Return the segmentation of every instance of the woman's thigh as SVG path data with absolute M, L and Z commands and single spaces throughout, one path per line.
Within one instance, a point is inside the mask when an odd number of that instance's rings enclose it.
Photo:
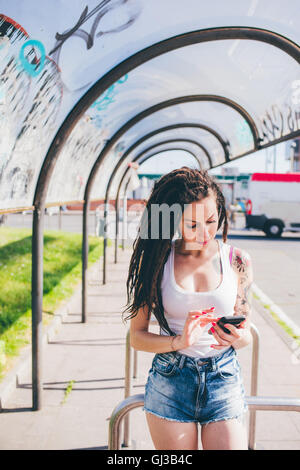
M 188 423 L 184 423 L 167 420 L 146 412 L 146 417 L 152 440 L 156 450 L 197 450 L 198 446 L 198 430 L 197 423 L 192 422 Z
M 204 450 L 248 450 L 248 441 L 246 428 L 241 419 L 230 419 L 228 420 L 224 420 L 203 425 L 201 428 L 201 435 L 202 445 Z

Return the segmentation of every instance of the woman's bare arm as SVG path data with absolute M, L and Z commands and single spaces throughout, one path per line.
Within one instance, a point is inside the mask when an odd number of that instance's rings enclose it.
M 235 315 L 243 315 L 247 318 L 243 325 L 244 329 L 242 338 L 236 341 L 233 345 L 236 349 L 243 347 L 250 343 L 252 339 L 252 336 L 250 330 L 251 303 L 252 297 L 251 286 L 253 282 L 253 269 L 251 259 L 249 255 L 246 251 L 235 248 L 233 251 L 233 255 L 232 266 L 238 276 L 238 289 L 236 303 L 234 309 Z
M 218 350 L 230 345 L 237 349 L 241 348 L 249 344 L 252 339 L 250 328 L 250 320 L 251 306 L 250 301 L 251 295 L 250 290 L 253 278 L 252 266 L 250 256 L 243 250 L 234 249 L 232 266 L 238 277 L 238 289 L 236 301 L 234 308 L 234 315 L 244 315 L 246 319 L 239 328 L 238 328 L 230 324 L 223 325 L 232 333 L 229 334 L 225 333 L 217 323 L 212 329 L 212 333 L 218 343 L 217 345 L 212 344 L 211 347 Z
M 146 308 L 140 308 L 136 316 L 131 319 L 130 332 L 130 344 L 134 349 L 148 352 L 161 353 L 173 351 L 186 348 L 195 342 L 202 333 L 204 328 L 207 324 L 217 320 L 214 316 L 209 314 L 213 309 L 202 311 L 194 311 L 188 312 L 187 317 L 182 335 L 172 336 L 167 336 L 149 332 L 149 321 Z
M 140 308 L 136 316 L 131 319 L 130 324 L 130 344 L 134 349 L 148 352 L 159 353 L 168 352 L 176 349 L 172 348 L 172 342 L 176 342 L 176 338 L 168 336 L 164 336 L 157 334 L 149 332 L 149 328 L 150 320 L 148 319 L 147 308 Z M 175 344 L 173 347 L 175 348 Z

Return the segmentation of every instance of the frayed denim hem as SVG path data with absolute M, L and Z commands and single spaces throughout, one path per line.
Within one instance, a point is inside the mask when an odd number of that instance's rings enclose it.
M 242 413 L 235 416 L 229 417 L 218 418 L 205 421 L 198 423 L 202 426 L 205 426 L 211 423 L 219 422 L 223 421 L 234 420 L 239 420 L 237 421 L 244 425 L 245 425 L 244 419 L 245 419 L 246 412 L 249 410 L 245 409 Z
M 144 411 L 162 419 L 166 420 L 167 421 L 181 423 L 198 423 L 198 421 L 196 420 L 181 420 L 170 418 L 165 417 L 158 414 L 143 407 L 143 411 Z

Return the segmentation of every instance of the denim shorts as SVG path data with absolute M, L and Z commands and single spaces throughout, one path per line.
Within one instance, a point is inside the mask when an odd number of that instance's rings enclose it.
M 234 348 L 231 347 L 224 352 L 212 357 L 198 359 L 174 352 L 156 354 L 152 363 L 145 389 L 144 411 L 171 421 L 184 422 L 197 422 L 202 425 L 222 420 L 235 419 L 241 420 L 248 409 L 245 399 L 244 388 L 241 375 L 241 368 Z

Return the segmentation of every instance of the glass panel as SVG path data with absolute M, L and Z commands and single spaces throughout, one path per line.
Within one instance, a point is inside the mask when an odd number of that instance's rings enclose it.
M 256 41 L 238 40 L 228 40 L 224 41 L 214 41 L 185 47 L 160 56 L 140 66 L 123 77 L 122 83 L 117 84 L 110 99 L 104 94 L 100 100 L 107 102 L 106 110 L 101 109 L 102 126 L 107 128 L 110 137 L 128 120 L 146 109 L 158 103 L 181 96 L 200 95 L 220 96 L 231 100 L 241 106 L 253 119 L 265 143 L 287 134 L 299 128 L 295 113 L 300 110 L 297 100 L 300 76 L 298 63 L 284 52 L 271 45 Z M 245 126 L 234 123 L 232 118 L 227 124 L 233 134 L 236 132 L 241 135 L 248 141 L 249 137 L 245 135 Z M 216 116 L 210 112 L 208 118 L 212 123 Z M 271 118 L 277 127 L 268 125 Z
M 180 0 L 101 0 L 75 0 L 71 6 L 64 0 L 53 2 L 38 2 L 34 0 L 0 0 L 2 14 L 0 20 L 0 207 L 5 208 L 31 205 L 39 172 L 48 149 L 61 124 L 74 106 L 92 85 L 118 64 L 137 52 L 167 38 L 199 29 L 241 25 L 270 30 L 299 43 L 299 2 L 295 0 L 284 3 L 280 0 L 273 0 L 271 9 L 268 0 L 226 0 L 213 0 L 199 4 L 199 0 L 189 0 L 189 8 Z M 253 40 L 225 40 L 208 42 L 182 48 L 156 58 L 132 71 L 124 71 L 123 77 L 113 83 L 83 116 L 61 155 L 54 175 L 57 183 L 51 182 L 48 201 L 81 199 L 88 174 L 105 140 L 132 117 L 146 108 L 164 100 L 193 93 L 208 93 L 222 95 L 242 105 L 254 119 L 264 144 L 299 129 L 299 67 L 296 61 L 276 47 Z M 230 139 L 232 151 L 231 158 L 235 158 L 249 136 L 244 124 L 233 124 Z M 215 115 L 207 115 L 207 122 L 214 123 Z M 90 129 L 84 122 L 90 117 Z M 214 158 L 214 164 L 219 164 L 220 159 Z M 219 127 L 225 136 L 227 129 Z
M 271 139 L 278 138 L 291 131 L 291 123 L 298 124 L 295 118 L 297 106 L 294 102 L 295 91 L 291 77 L 298 77 L 298 63 L 272 46 L 254 41 L 232 41 L 228 40 L 195 45 L 171 52 L 166 55 L 156 58 L 134 70 L 120 80 L 112 90 L 106 92 L 88 112 L 93 120 L 97 119 L 97 106 L 99 106 L 98 118 L 110 138 L 128 120 L 144 109 L 165 100 L 180 96 L 195 94 L 202 94 L 223 96 L 242 105 L 255 121 L 260 136 L 266 143 Z M 121 138 L 120 145 L 126 148 L 146 133 L 165 125 L 183 120 L 188 116 L 191 122 L 202 122 L 219 131 L 222 137 L 230 142 L 229 150 L 231 160 L 253 149 L 253 139 L 248 125 L 240 114 L 228 105 L 215 102 L 198 102 L 173 106 L 160 111 L 144 119 Z M 213 165 L 220 165 L 224 160 L 224 150 L 211 141 L 215 138 L 206 139 L 208 150 L 212 155 Z M 270 118 L 280 107 L 283 118 L 281 127 L 277 126 L 279 113 L 277 112 L 273 136 L 268 132 Z M 274 82 L 283 91 L 278 95 Z M 286 71 L 279 74 L 281 67 Z M 180 134 L 186 134 L 184 129 Z
M 95 123 L 91 124 L 91 118 L 87 115 L 80 120 L 75 129 L 71 134 L 66 143 L 60 155 L 51 178 L 47 196 L 47 202 L 70 201 L 83 200 L 85 187 L 88 177 L 93 165 L 94 161 L 99 154 L 105 142 L 105 133 Z
M 230 107 L 218 102 L 194 102 L 169 107 L 155 113 L 144 119 L 138 124 L 133 127 L 131 132 L 138 136 L 143 136 L 154 130 L 175 124 L 186 123 L 198 124 L 203 125 L 213 130 L 221 137 L 224 142 L 229 142 L 228 150 L 230 155 L 234 156 L 243 154 L 253 149 L 254 146 L 253 137 L 248 124 L 242 116 L 236 111 Z M 225 153 L 222 151 L 222 159 Z

